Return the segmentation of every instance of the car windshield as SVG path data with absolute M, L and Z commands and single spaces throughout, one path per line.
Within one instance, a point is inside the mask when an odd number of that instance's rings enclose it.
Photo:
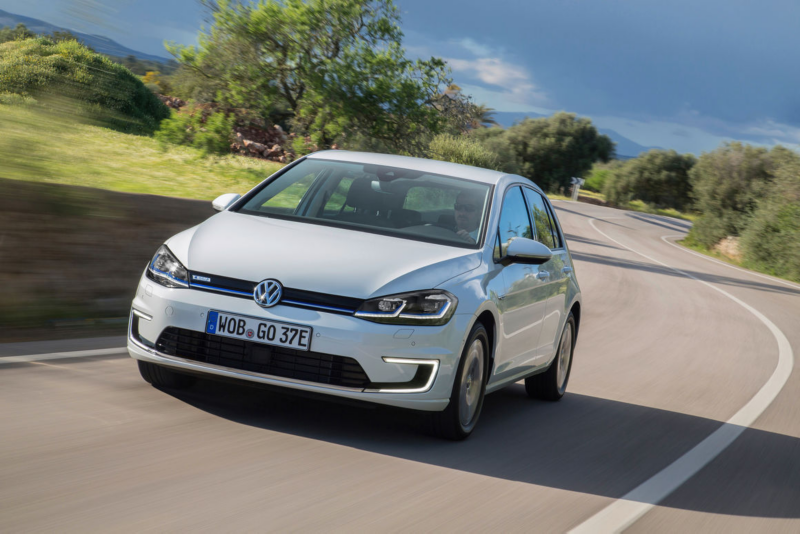
M 481 242 L 488 210 L 490 186 L 465 179 L 394 167 L 313 159 L 308 159 L 300 162 L 255 192 L 236 211 L 245 214 L 296 220 L 316 224 L 341 227 L 416 240 L 477 249 Z

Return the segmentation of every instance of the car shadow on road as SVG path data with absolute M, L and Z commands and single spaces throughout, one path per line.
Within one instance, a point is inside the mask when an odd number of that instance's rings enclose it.
M 629 213 L 628 217 L 661 227 L 671 231 L 682 233 L 688 232 L 692 226 L 692 222 L 677 220 L 679 219 L 666 220 L 663 218 L 645 214 L 637 213 Z
M 618 250 L 622 250 L 621 248 L 611 244 L 605 243 L 601 241 L 590 238 L 579 236 L 574 234 L 564 233 L 564 236 L 567 242 L 570 246 L 574 243 L 578 243 L 614 249 Z
M 530 400 L 519 383 L 487 396 L 479 428 L 467 441 L 455 443 L 427 436 L 425 417 L 413 412 L 386 408 L 366 408 L 301 397 L 235 383 L 201 380 L 192 390 L 167 393 L 208 414 L 259 429 L 304 437 L 403 459 L 503 479 L 614 498 L 621 497 L 687 452 L 722 425 L 719 421 L 648 407 L 572 393 L 556 404 Z M 661 506 L 728 515 L 787 518 L 800 518 L 800 440 L 789 436 L 747 428 L 731 448 L 738 454 L 728 456 L 728 450 L 697 475 L 700 485 L 689 484 L 662 502 Z
M 678 277 L 684 276 L 671 268 L 656 264 L 582 252 L 570 252 L 573 260 L 622 268 L 631 269 Z M 763 291 L 793 295 L 800 295 L 800 290 L 794 289 L 787 286 L 781 286 L 760 282 L 718 275 L 681 268 L 680 271 L 707 282 L 752 289 Z

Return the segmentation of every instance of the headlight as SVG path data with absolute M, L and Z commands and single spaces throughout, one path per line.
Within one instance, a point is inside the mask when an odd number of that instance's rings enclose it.
M 446 291 L 436 290 L 430 290 L 393 295 L 369 300 L 363 303 L 355 313 L 356 317 L 380 323 L 416 325 L 442 325 L 447 323 L 454 313 L 458 302 L 456 297 Z
M 188 271 L 175 257 L 171 252 L 166 245 L 162 245 L 158 250 L 147 268 L 146 276 L 150 279 L 164 286 L 172 288 L 188 287 Z

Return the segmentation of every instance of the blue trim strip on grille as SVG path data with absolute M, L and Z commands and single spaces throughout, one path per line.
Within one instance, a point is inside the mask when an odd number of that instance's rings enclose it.
M 354 313 L 355 310 L 322 305 L 307 303 L 299 301 L 289 300 L 281 300 L 280 303 L 320 309 L 342 312 L 350 314 Z
M 245 292 L 210 286 L 194 283 L 190 283 L 190 287 L 198 287 L 211 290 L 216 291 L 252 297 L 254 295 L 251 293 Z

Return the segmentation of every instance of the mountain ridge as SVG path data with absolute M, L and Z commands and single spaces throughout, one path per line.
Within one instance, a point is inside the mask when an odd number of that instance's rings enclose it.
M 132 55 L 140 59 L 166 63 L 171 59 L 131 49 L 105 36 L 77 32 L 67 28 L 57 26 L 41 20 L 0 10 L 0 27 L 7 26 L 14 27 L 19 23 L 23 24 L 30 30 L 38 34 L 51 34 L 56 31 L 69 31 L 94 50 L 99 53 L 112 56 L 123 57 Z

